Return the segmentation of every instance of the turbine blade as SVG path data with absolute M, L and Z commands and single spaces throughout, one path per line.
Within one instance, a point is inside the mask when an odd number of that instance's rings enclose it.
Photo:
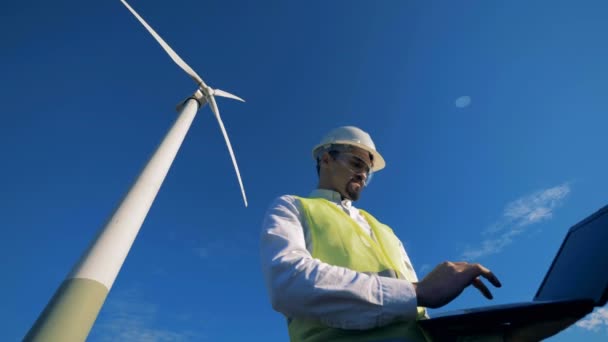
M 214 89 L 214 95 L 224 97 L 229 98 L 243 102 L 246 102 L 243 99 L 233 94 L 227 92 L 220 89 Z
M 124 0 L 120 0 L 129 10 L 140 22 L 156 40 L 163 48 L 173 61 L 181 68 L 190 76 L 200 85 L 204 87 L 207 87 L 202 79 L 187 63 L 183 61 L 177 53 L 160 37 L 153 28 L 149 26 L 145 20 Z
M 241 190 L 244 202 L 246 207 L 248 205 L 244 187 L 242 181 L 236 159 L 227 133 L 221 118 L 217 104 L 213 95 L 210 95 L 208 99 L 209 104 L 217 120 L 223 135 L 231 157 L 236 173 L 237 177 Z

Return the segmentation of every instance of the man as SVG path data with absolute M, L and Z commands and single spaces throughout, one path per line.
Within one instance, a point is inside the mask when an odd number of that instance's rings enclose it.
M 482 278 L 497 287 L 502 286 L 496 276 L 482 265 L 462 262 L 446 262 L 439 265 L 419 282 L 404 247 L 392 230 L 368 213 L 353 206 L 352 202 L 358 200 L 364 187 L 370 182 L 374 173 L 384 168 L 385 162 L 367 133 L 356 127 L 346 126 L 333 129 L 313 150 L 313 158 L 317 161 L 318 187 L 306 198 L 289 195 L 281 196 L 272 204 L 265 217 L 261 238 L 261 255 L 262 267 L 273 308 L 286 316 L 291 342 L 344 341 L 406 342 L 428 340 L 415 321 L 426 315 L 425 308 L 441 307 L 454 299 L 471 284 L 490 300 L 492 295 Z M 540 329 L 534 327 L 513 332 L 512 336 L 489 336 L 483 340 L 535 341 L 555 333 L 568 325 L 561 322 L 555 326 L 550 323 Z

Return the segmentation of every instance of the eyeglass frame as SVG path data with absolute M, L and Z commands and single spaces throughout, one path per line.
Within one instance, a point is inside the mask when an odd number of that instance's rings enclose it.
M 359 174 L 364 173 L 366 176 L 362 183 L 366 186 L 370 183 L 374 173 L 373 169 L 373 165 L 371 165 L 366 162 L 360 157 L 352 153 L 343 151 L 335 150 L 328 151 L 331 157 L 338 162 L 344 167 L 354 174 Z M 351 162 L 355 158 L 362 166 L 361 167 L 353 166 L 350 162 L 339 157 L 344 155 L 348 155 Z M 354 169 L 359 169 L 358 171 Z

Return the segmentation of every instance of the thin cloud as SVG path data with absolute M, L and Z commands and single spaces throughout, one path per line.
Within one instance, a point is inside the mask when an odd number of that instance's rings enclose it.
M 506 205 L 501 218 L 482 233 L 485 238 L 481 243 L 480 246 L 467 248 L 463 253 L 462 257 L 467 260 L 472 260 L 484 256 L 498 253 L 511 243 L 516 237 L 524 232 L 528 226 L 552 218 L 554 209 L 561 205 L 571 190 L 569 184 L 566 183 L 561 185 L 535 192 L 511 202 Z
M 576 323 L 576 326 L 586 330 L 598 332 L 601 326 L 608 327 L 608 309 L 604 308 L 599 308 L 593 312 L 584 319 Z
M 194 248 L 194 253 L 199 257 L 202 259 L 206 259 L 209 255 L 209 249 L 206 247 L 196 247 L 198 248 Z
M 472 101 L 470 96 L 462 96 L 458 98 L 457 98 L 454 103 L 457 108 L 464 108 L 468 107 L 471 103 L 471 101 Z
M 142 299 L 140 294 L 136 291 L 131 291 L 119 293 L 113 296 L 111 294 L 101 313 L 98 321 L 93 328 L 88 340 L 101 342 L 120 341 L 161 342 L 182 342 L 199 341 L 204 340 L 204 336 L 197 332 L 186 330 L 175 330 L 164 327 L 159 317 L 159 311 L 157 306 Z

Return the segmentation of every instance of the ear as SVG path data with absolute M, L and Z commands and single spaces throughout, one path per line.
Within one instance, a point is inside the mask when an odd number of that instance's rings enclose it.
M 319 165 L 320 163 L 321 168 L 326 167 L 328 167 L 327 166 L 332 158 L 328 152 L 325 152 L 321 155 Z

